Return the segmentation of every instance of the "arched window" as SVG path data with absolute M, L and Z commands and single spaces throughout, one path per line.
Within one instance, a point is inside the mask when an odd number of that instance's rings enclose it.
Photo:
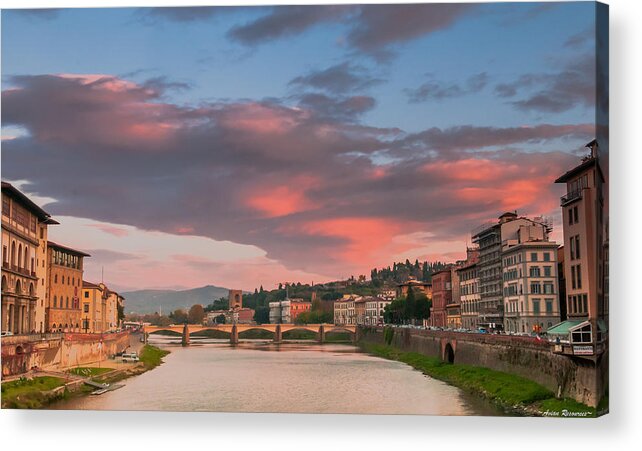
M 1 288 L 3 292 L 7 291 L 8 287 L 7 284 L 7 280 L 6 276 L 3 275 L 2 278 L 1 285 L 2 283 Z
M 69 299 L 67 296 L 66 299 L 65 308 L 69 308 Z
M 16 283 L 15 294 L 20 295 L 22 294 L 22 290 L 20 281 L 18 280 Z
M 22 244 L 20 244 L 18 248 L 18 264 L 17 262 L 18 269 L 22 268 L 22 252 L 23 254 L 22 248 Z
M 24 253 L 24 261 L 23 259 L 24 264 L 24 268 L 27 269 L 30 260 L 29 259 L 29 250 L 27 246 L 25 246 Z
M 58 281 L 58 276 L 56 273 L 54 276 L 54 283 L 57 283 Z
M 16 256 L 15 241 L 13 241 L 11 245 L 11 265 L 14 266 L 15 266 L 16 262 Z
M 34 286 L 33 283 L 31 283 L 29 289 L 29 295 L 33 297 L 35 294 Z
M 56 295 L 54 295 L 53 300 L 53 307 L 56 308 L 57 308 L 57 299 Z M 53 327 L 55 328 L 55 323 Z
M 52 328 L 52 330 L 55 330 L 56 329 L 56 325 L 57 324 L 53 323 Z

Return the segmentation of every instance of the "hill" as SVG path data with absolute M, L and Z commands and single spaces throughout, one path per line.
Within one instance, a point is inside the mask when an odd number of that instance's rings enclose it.
M 133 312 L 141 314 L 159 312 L 161 309 L 163 314 L 168 314 L 172 311 L 180 308 L 185 309 L 190 307 L 195 304 L 210 305 L 212 301 L 221 297 L 227 297 L 229 289 L 210 285 L 207 286 L 185 290 L 139 290 L 121 293 L 125 298 L 125 312 L 129 313 Z

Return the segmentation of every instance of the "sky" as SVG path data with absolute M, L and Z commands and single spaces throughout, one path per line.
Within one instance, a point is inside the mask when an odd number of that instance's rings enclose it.
M 250 290 L 289 281 L 320 282 L 362 274 L 404 259 L 454 261 L 464 257 L 471 229 L 511 209 L 528 216 L 548 216 L 554 221 L 553 239 L 561 243 L 559 197 L 565 190 L 553 180 L 578 163 L 595 134 L 596 91 L 601 80 L 595 69 L 595 5 L 591 2 L 523 3 L 152 8 L 2 10 L 2 179 L 14 183 L 62 223 L 49 229 L 51 240 L 91 253 L 85 264 L 85 279 L 97 282 L 102 276 L 113 289 L 190 288 L 208 284 Z

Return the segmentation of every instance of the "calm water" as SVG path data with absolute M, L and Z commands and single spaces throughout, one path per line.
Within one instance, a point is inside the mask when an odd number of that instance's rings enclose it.
M 207 340 L 193 343 L 187 349 L 165 341 L 161 346 L 171 350 L 162 365 L 151 371 L 124 381 L 125 387 L 99 396 L 89 396 L 61 402 L 51 407 L 57 409 L 204 411 L 237 412 L 355 413 L 462 415 L 498 415 L 497 411 L 485 402 L 469 396 L 458 389 L 426 376 L 402 363 L 386 360 L 361 352 L 355 346 L 334 344 L 290 343 L 278 345 L 257 342 L 243 343 L 236 347 Z

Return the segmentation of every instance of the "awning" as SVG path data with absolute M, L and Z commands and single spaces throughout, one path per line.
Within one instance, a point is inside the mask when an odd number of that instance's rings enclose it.
M 565 336 L 569 334 L 569 330 L 574 327 L 586 321 L 584 320 L 567 320 L 553 326 L 546 331 L 547 335 L 563 335 Z

